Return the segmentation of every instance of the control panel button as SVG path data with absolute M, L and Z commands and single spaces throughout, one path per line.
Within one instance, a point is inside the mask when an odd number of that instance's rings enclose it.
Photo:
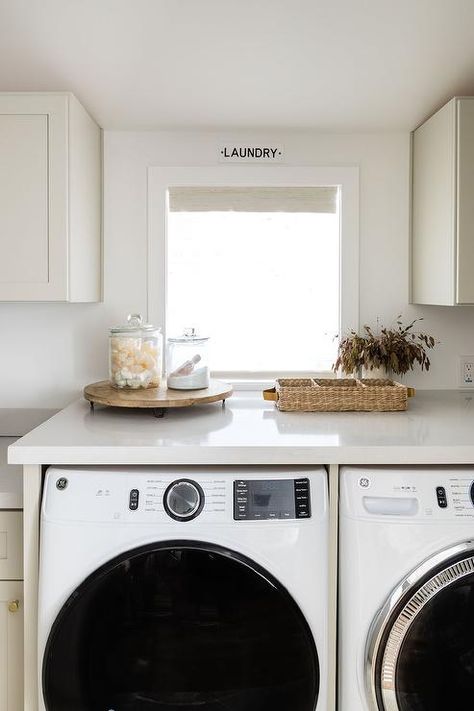
M 176 481 L 169 485 L 164 494 L 164 507 L 168 515 L 176 520 L 185 521 L 189 521 L 196 517 L 201 511 L 204 505 L 204 492 L 198 483 L 191 480 L 183 479 Z
M 310 495 L 310 488 L 309 479 L 306 478 L 302 479 L 298 479 L 294 481 L 295 511 L 296 518 L 308 518 L 311 516 Z
M 133 489 L 130 491 L 129 498 L 129 509 L 133 511 L 138 509 L 139 499 L 139 490 L 137 489 Z
M 249 482 L 245 480 L 236 480 L 234 483 L 234 520 L 245 520 L 249 518 Z
M 445 487 L 441 486 L 437 486 L 436 488 L 436 492 L 438 505 L 440 508 L 447 508 L 447 499 Z

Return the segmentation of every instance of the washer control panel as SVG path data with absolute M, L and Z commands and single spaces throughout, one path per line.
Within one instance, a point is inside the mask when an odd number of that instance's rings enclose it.
M 100 522 L 118 525 L 160 525 L 194 530 L 194 526 L 213 525 L 239 526 L 242 520 L 265 522 L 271 526 L 271 520 L 288 520 L 290 524 L 308 519 L 316 524 L 327 514 L 327 474 L 323 468 L 292 468 L 255 466 L 217 467 L 156 466 L 118 467 L 50 467 L 46 473 L 41 514 L 44 520 L 63 522 Z
M 298 479 L 280 479 L 274 480 L 240 479 L 234 481 L 234 520 L 242 520 L 299 519 L 311 518 L 310 484 L 308 477 Z

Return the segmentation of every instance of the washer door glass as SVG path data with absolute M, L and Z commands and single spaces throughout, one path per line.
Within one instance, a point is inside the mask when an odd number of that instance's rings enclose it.
M 377 676 L 379 708 L 390 711 L 464 711 L 472 706 L 474 695 L 474 556 L 444 564 L 443 568 L 427 579 L 399 606 L 389 625 L 381 652 Z
M 313 711 L 316 707 L 319 684 L 319 664 L 313 637 L 300 610 L 288 593 L 274 578 L 247 559 L 226 549 L 202 544 L 175 542 L 159 547 L 155 545 L 134 550 L 113 560 L 86 579 L 65 604 L 54 624 L 46 647 L 43 664 L 43 692 L 47 711 Z

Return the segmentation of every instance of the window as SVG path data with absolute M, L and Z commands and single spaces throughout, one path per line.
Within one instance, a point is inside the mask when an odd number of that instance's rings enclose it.
M 308 184 L 283 184 L 287 168 L 243 169 L 250 174 L 239 186 L 222 181 L 224 170 L 235 179 L 234 169 L 150 169 L 150 262 L 149 277 L 150 317 L 153 309 L 158 321 L 166 322 L 166 336 L 181 334 L 185 327 L 196 327 L 200 333 L 211 336 L 211 366 L 215 374 L 245 378 L 263 378 L 287 374 L 324 373 L 329 371 L 336 356 L 338 335 L 342 328 L 357 327 L 357 180 L 326 181 L 305 179 Z M 168 171 L 181 173 L 179 181 Z M 312 169 L 298 169 L 306 173 Z

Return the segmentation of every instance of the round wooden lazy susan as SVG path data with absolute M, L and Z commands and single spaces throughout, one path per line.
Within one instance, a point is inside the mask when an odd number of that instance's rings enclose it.
M 102 381 L 88 385 L 84 389 L 84 398 L 90 402 L 92 410 L 95 403 L 113 407 L 130 408 L 146 408 L 152 410 L 155 416 L 162 417 L 168 408 L 179 408 L 192 406 L 198 404 L 207 404 L 222 401 L 225 406 L 225 400 L 232 395 L 232 387 L 227 383 L 217 380 L 211 380 L 208 388 L 197 390 L 177 390 L 169 389 L 165 386 L 157 388 L 139 389 L 120 389 L 115 387 L 108 381 Z

